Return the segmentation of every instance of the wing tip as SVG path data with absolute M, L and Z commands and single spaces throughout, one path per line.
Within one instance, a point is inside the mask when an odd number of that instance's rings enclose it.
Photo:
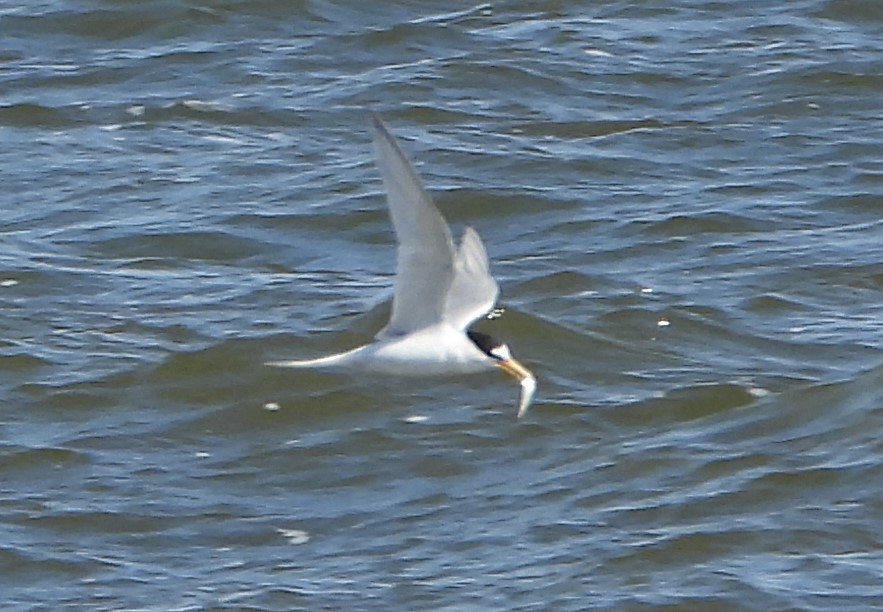
M 391 135 L 388 128 L 379 113 L 370 108 L 365 110 L 371 127 L 377 133 L 383 134 L 386 138 L 391 139 Z

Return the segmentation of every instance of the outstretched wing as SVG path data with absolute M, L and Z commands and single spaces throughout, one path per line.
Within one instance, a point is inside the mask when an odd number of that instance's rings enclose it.
M 373 138 L 377 164 L 386 190 L 389 210 L 398 242 L 395 290 L 390 321 L 378 336 L 402 335 L 442 321 L 446 298 L 454 276 L 454 250 L 449 228 L 424 188 L 416 172 L 380 118 L 372 114 Z
M 465 330 L 471 323 L 491 310 L 496 302 L 499 290 L 497 283 L 490 274 L 488 257 L 478 233 L 470 227 L 466 227 L 454 263 L 454 277 L 447 295 L 443 315 L 445 320 L 457 328 Z

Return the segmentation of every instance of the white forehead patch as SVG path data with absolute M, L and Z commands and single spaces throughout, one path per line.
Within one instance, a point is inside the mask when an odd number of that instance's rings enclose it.
M 489 351 L 491 356 L 502 361 L 506 361 L 511 360 L 512 356 L 510 351 L 507 345 L 503 344 L 502 345 L 495 347 Z

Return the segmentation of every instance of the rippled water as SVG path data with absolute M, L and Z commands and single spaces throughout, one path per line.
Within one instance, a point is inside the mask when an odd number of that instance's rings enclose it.
M 883 7 L 873 0 L 800 0 L 792 2 L 502 2 L 453 8 L 449 2 L 380 2 L 361 9 L 334 2 L 59 1 L 0 5 L 0 172 L 3 178 L 0 265 L 0 434 L 0 599 L 4 609 L 251 610 L 334 609 L 634 609 L 867 610 L 883 605 L 883 364 L 883 102 Z M 457 234 L 466 222 L 481 232 L 501 286 L 504 317 L 481 324 L 503 338 L 539 378 L 538 402 L 522 423 L 514 420 L 518 389 L 501 375 L 445 380 L 367 380 L 265 368 L 268 359 L 312 357 L 365 342 L 385 323 L 395 244 L 372 158 L 364 109 L 378 110 L 404 142 Z

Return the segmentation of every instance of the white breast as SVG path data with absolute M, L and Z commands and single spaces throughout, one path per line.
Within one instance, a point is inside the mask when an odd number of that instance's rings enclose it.
M 471 373 L 493 369 L 494 361 L 477 348 L 462 331 L 446 325 L 440 325 L 427 328 L 398 338 L 386 338 L 368 347 L 367 351 L 361 355 L 358 364 L 361 368 L 371 371 L 400 375 L 437 375 Z

